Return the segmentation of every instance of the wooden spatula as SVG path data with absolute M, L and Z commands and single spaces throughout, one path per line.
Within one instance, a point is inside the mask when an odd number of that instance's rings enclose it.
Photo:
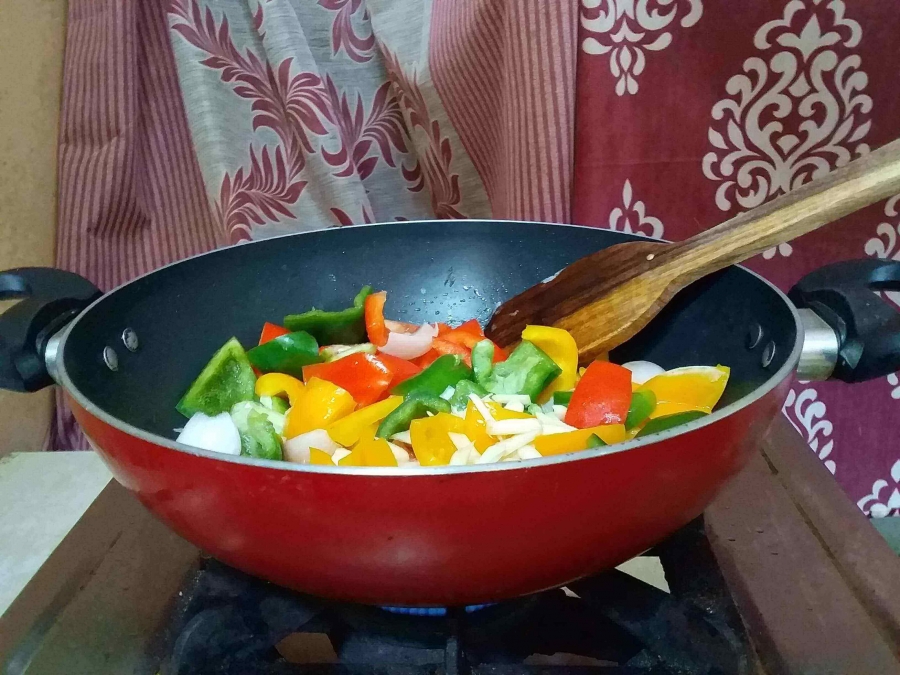
M 516 343 L 527 324 L 551 325 L 569 330 L 577 342 L 582 363 L 590 361 L 634 336 L 685 286 L 709 274 L 747 259 L 781 243 L 789 241 L 900 191 L 900 143 L 899 139 L 823 177 L 682 242 L 668 243 L 645 241 L 615 245 L 576 261 L 545 282 L 530 288 L 501 305 L 494 313 L 486 331 L 488 336 L 503 347 Z

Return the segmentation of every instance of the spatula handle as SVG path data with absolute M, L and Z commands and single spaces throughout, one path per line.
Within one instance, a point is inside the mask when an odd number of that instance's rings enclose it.
M 897 140 L 821 178 L 670 247 L 665 256 L 664 271 L 687 283 L 730 265 L 739 263 L 772 247 L 791 240 L 887 197 L 900 192 L 900 140 Z

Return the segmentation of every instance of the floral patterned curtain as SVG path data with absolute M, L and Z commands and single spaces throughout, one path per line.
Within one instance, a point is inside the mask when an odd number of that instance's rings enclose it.
M 59 262 L 108 288 L 169 261 L 228 243 L 315 228 L 404 219 L 485 217 L 573 222 L 679 240 L 788 191 L 900 136 L 900 53 L 893 0 L 764 0 L 741 4 L 691 0 L 176 0 L 158 3 L 130 0 L 70 0 L 63 117 L 61 125 Z M 893 416 L 900 406 L 900 380 L 894 375 L 863 386 L 795 382 L 785 406 L 786 415 L 861 509 L 876 516 L 900 513 L 900 455 Z M 854 257 L 900 258 L 900 204 L 897 196 L 803 239 L 765 252 L 749 265 L 784 288 L 824 262 Z M 54 447 L 78 447 L 80 442 L 69 413 L 60 405 Z

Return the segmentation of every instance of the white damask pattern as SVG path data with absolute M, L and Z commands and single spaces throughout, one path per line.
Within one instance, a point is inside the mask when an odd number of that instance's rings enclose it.
M 584 40 L 582 48 L 585 53 L 593 55 L 610 54 L 610 70 L 616 81 L 615 91 L 618 96 L 637 93 L 639 88 L 637 78 L 644 70 L 646 63 L 645 51 L 661 51 L 672 43 L 671 29 L 677 20 L 684 29 L 693 26 L 699 21 L 703 11 L 702 0 L 581 0 L 581 25 L 594 35 Z
M 871 125 L 872 98 L 863 93 L 869 78 L 861 69 L 861 59 L 854 51 L 863 36 L 859 23 L 844 16 L 846 5 L 840 0 L 791 0 L 785 7 L 782 18 L 765 23 L 755 34 L 754 45 L 760 54 L 744 60 L 742 73 L 729 78 L 725 87 L 728 95 L 713 106 L 708 138 L 712 148 L 703 158 L 702 171 L 707 178 L 719 182 L 715 202 L 722 211 L 751 208 L 825 174 L 870 151 L 863 141 Z M 765 258 L 792 253 L 789 246 L 765 252 Z
M 900 515 L 900 490 L 898 486 L 900 482 L 900 458 L 891 467 L 890 475 L 894 485 L 893 490 L 888 489 L 890 484 L 887 480 L 879 479 L 874 482 L 871 493 L 857 502 L 858 507 L 867 515 L 877 518 L 885 517 L 891 515 Z M 881 491 L 885 491 L 884 496 Z
M 630 180 L 626 180 L 623 189 L 621 207 L 617 206 L 609 214 L 609 228 L 613 230 L 641 234 L 659 239 L 663 237 L 664 227 L 662 221 L 655 217 L 646 215 L 645 204 L 639 200 L 633 200 L 633 193 Z
M 876 236 L 867 241 L 864 248 L 867 255 L 883 259 L 889 259 L 900 261 L 900 223 L 900 219 L 893 223 L 884 221 L 876 226 Z M 884 210 L 884 214 L 888 220 L 896 218 L 900 213 L 900 195 L 896 195 L 887 201 Z M 891 389 L 891 397 L 896 400 L 900 400 L 900 377 L 896 374 L 891 374 L 886 378 Z M 900 292 L 892 291 L 886 291 L 884 295 L 900 307 Z
M 810 447 L 824 463 L 827 469 L 834 475 L 836 468 L 835 460 L 828 459 L 834 447 L 834 440 L 830 438 L 833 431 L 833 424 L 826 418 L 827 412 L 825 403 L 819 400 L 817 391 L 810 387 L 802 389 L 799 393 L 792 388 L 789 392 L 783 408 L 783 412 L 792 425 L 804 436 Z M 799 382 L 801 386 L 809 383 Z

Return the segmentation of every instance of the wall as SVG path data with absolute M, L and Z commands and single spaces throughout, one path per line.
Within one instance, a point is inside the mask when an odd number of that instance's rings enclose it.
M 65 36 L 66 0 L 0 0 L 0 269 L 21 266 L 53 265 L 56 221 L 56 152 Z M 34 450 L 40 448 L 49 422 L 51 410 L 51 391 L 25 396 L 0 391 L 0 458 L 14 450 Z

